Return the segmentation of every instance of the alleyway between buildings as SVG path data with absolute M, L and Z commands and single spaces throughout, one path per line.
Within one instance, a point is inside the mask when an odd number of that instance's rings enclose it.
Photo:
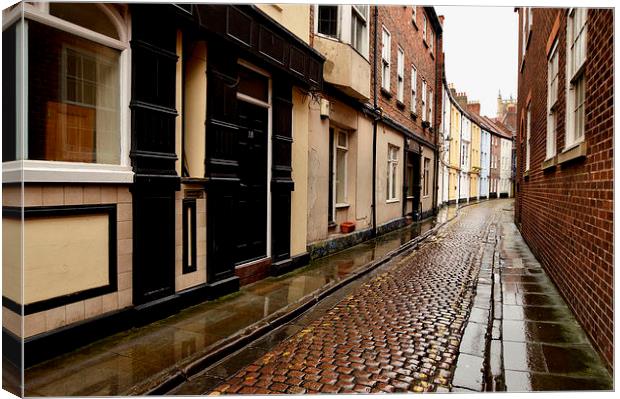
M 306 268 L 279 278 L 270 278 L 244 288 L 241 293 L 193 307 L 174 316 L 133 331 L 118 334 L 77 351 L 26 370 L 26 394 L 38 396 L 134 394 L 152 392 L 182 395 L 213 393 L 313 393 L 514 390 L 611 389 L 611 378 L 574 318 L 512 224 L 513 200 L 493 200 L 460 209 L 458 218 L 434 230 L 435 221 L 417 225 L 314 262 Z M 444 222 L 454 216 L 454 206 L 442 211 L 437 222 Z M 407 246 L 415 237 L 426 237 L 420 244 Z M 240 351 L 228 350 L 235 343 L 245 342 Z M 278 318 L 294 314 L 276 329 Z M 312 310 L 293 318 L 314 304 Z

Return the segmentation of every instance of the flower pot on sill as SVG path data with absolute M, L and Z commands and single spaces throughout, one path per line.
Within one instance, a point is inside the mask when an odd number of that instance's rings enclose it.
M 346 234 L 347 234 L 354 231 L 355 229 L 355 223 L 353 222 L 344 222 L 340 224 L 340 227 L 341 233 Z

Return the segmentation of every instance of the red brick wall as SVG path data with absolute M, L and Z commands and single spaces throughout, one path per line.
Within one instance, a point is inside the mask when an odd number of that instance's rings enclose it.
M 374 78 L 378 78 L 378 106 L 383 109 L 384 114 L 430 142 L 435 143 L 434 134 L 427 129 L 422 129 L 421 103 L 422 85 L 422 78 L 427 80 L 427 96 L 430 89 L 433 93 L 433 127 L 437 126 L 437 116 L 436 101 L 437 93 L 436 76 L 441 80 L 441 75 L 436 75 L 436 59 L 443 49 L 435 31 L 435 43 L 432 56 L 430 49 L 423 41 L 423 16 L 426 12 L 424 7 L 417 6 L 417 28 L 412 22 L 412 6 L 380 6 L 378 10 L 377 28 L 378 32 L 377 55 L 377 70 L 371 79 L 371 84 L 374 85 Z M 382 47 L 381 43 L 383 25 L 390 32 L 391 38 L 390 97 L 380 93 L 381 85 L 381 55 Z M 398 45 L 404 50 L 405 59 L 404 66 L 404 107 L 398 107 L 397 102 L 397 61 Z M 411 117 L 411 67 L 412 63 L 416 66 L 418 75 L 417 82 L 417 118 Z M 371 24 L 370 37 L 370 61 L 372 66 L 374 62 L 372 49 L 374 44 L 374 24 Z M 433 29 L 430 16 L 427 14 L 427 34 L 430 40 L 430 33 Z M 375 12 L 371 8 L 371 13 Z
M 526 117 L 527 98 L 531 98 L 531 156 L 529 176 L 524 179 L 525 133 L 519 122 L 517 157 L 517 178 L 519 190 L 516 196 L 517 220 L 524 238 L 550 275 L 607 364 L 611 369 L 613 357 L 613 25 L 613 10 L 592 10 L 588 11 L 587 40 L 585 126 L 586 157 L 557 165 L 554 169 L 543 171 L 540 166 L 546 156 L 547 44 L 554 23 L 559 14 L 559 78 L 557 140 L 558 154 L 564 148 L 566 96 L 566 9 L 534 9 L 533 31 L 526 53 L 523 68 L 519 73 L 518 120 Z

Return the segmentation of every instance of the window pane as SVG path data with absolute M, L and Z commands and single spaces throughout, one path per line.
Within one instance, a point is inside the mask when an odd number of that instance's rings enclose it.
M 29 24 L 28 63 L 29 84 L 28 100 L 29 122 L 28 153 L 29 159 L 118 164 L 120 160 L 119 81 L 119 52 L 101 45 L 30 20 Z
M 318 5 L 318 32 L 329 36 L 336 37 L 337 35 L 337 24 L 338 6 Z
M 97 4 L 87 3 L 55 3 L 51 2 L 49 6 L 49 10 L 50 14 L 67 21 L 84 27 L 112 38 L 119 39 L 118 33 L 111 21 L 105 14 Z
M 336 203 L 342 203 L 346 202 L 346 194 L 345 196 L 346 189 L 345 185 L 346 163 L 346 150 L 338 148 L 336 155 Z

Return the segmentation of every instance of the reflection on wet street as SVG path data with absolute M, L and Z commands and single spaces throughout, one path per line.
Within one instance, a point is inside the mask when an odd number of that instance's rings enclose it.
M 147 379 L 166 374 L 177 369 L 179 362 L 208 351 L 220 341 L 240 332 L 276 312 L 297 307 L 302 299 L 316 292 L 327 285 L 347 277 L 369 264 L 429 230 L 438 224 L 456 215 L 456 207 L 444 207 L 437 217 L 407 227 L 363 243 L 341 252 L 314 260 L 307 266 L 280 277 L 271 277 L 241 288 L 240 292 L 186 309 L 175 315 L 143 327 L 116 334 L 70 353 L 29 368 L 25 372 L 26 396 L 51 396 L 122 395 L 129 392 L 131 388 Z

